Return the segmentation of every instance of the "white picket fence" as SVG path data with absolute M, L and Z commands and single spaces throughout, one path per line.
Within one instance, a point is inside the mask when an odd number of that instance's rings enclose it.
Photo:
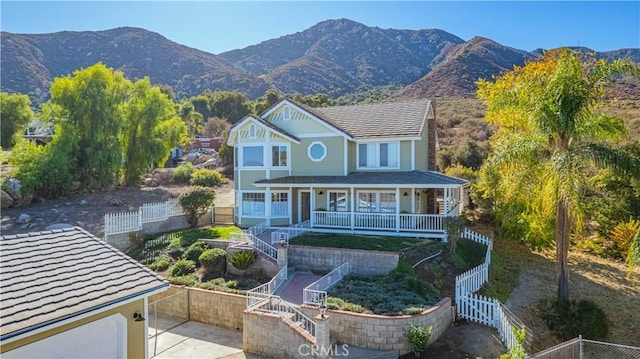
M 170 216 L 176 216 L 184 214 L 182 207 L 178 204 L 177 199 L 170 199 L 164 202 L 150 203 L 141 205 L 138 211 L 114 213 L 105 214 L 104 221 L 104 230 L 105 236 L 108 235 L 142 230 L 142 224 L 147 223 L 167 220 Z
M 497 329 L 500 336 L 507 349 L 519 345 L 516 340 L 512 328 L 518 330 L 524 327 L 523 323 L 504 306 L 499 300 L 480 295 L 474 293 L 482 287 L 488 280 L 488 273 L 493 245 L 492 241 L 488 238 L 465 228 L 462 237 L 487 245 L 487 249 L 484 262 L 477 266 L 461 274 L 456 277 L 456 295 L 455 299 L 457 312 L 460 317 L 471 321 L 489 326 Z M 528 341 L 531 339 L 531 333 L 527 332 Z

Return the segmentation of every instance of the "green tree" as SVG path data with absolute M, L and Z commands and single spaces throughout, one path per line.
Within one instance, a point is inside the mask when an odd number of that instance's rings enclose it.
M 229 123 L 234 124 L 239 121 L 251 112 L 250 103 L 245 95 L 241 93 L 233 91 L 219 91 L 213 92 L 205 91 L 204 95 L 210 98 L 209 106 L 211 111 L 209 117 L 225 118 Z
M 34 114 L 30 107 L 31 102 L 28 96 L 23 94 L 10 94 L 6 92 L 0 92 L 0 124 L 1 128 L 0 135 L 0 146 L 5 149 L 12 148 L 15 143 L 15 136 L 25 130 L 26 126 L 33 120 Z
M 204 126 L 203 132 L 205 136 L 210 137 L 217 137 L 222 136 L 226 132 L 230 131 L 231 126 L 225 119 L 221 118 L 214 117 L 208 119 Z
M 123 108 L 124 121 L 122 126 L 121 137 L 124 155 L 124 184 L 136 184 L 143 174 L 157 165 L 163 165 L 166 161 L 172 148 L 179 144 L 187 134 L 187 127 L 175 113 L 174 105 L 159 87 L 152 86 L 148 77 L 136 81 Z
M 215 203 L 215 192 L 212 188 L 198 187 L 194 187 L 179 196 L 178 201 L 186 213 L 189 224 L 194 228 L 198 226 L 198 219 L 207 212 L 207 210 Z
M 201 113 L 197 112 L 194 108 L 193 104 L 190 101 L 184 100 L 178 105 L 179 109 L 179 113 L 181 118 L 187 126 L 188 130 L 189 136 L 194 136 L 201 133 L 203 124 L 203 117 Z
M 51 86 L 51 102 L 58 118 L 63 118 L 61 131 L 69 131 L 78 134 L 78 149 L 74 154 L 74 159 L 77 165 L 77 172 L 81 181 L 87 186 L 93 187 L 95 183 L 99 187 L 112 183 L 117 179 L 122 162 L 122 151 L 118 139 L 123 120 L 122 113 L 122 107 L 130 82 L 125 79 L 122 72 L 116 72 L 99 63 L 87 68 L 75 71 L 72 76 L 68 76 L 56 78 Z
M 292 100 L 305 105 L 312 107 L 323 107 L 332 106 L 333 102 L 330 97 L 326 94 L 322 93 L 310 95 L 301 96 L 298 92 L 292 96 Z
M 541 246 L 556 241 L 556 270 L 558 278 L 558 298 L 562 301 L 569 301 L 568 274 L 568 251 L 572 229 L 581 227 L 582 213 L 581 195 L 585 179 L 592 167 L 608 167 L 627 175 L 640 176 L 640 159 L 612 147 L 611 142 L 627 135 L 622 120 L 600 113 L 598 105 L 604 94 L 604 86 L 612 76 L 621 73 L 639 74 L 637 65 L 628 60 L 607 61 L 590 59 L 583 62 L 580 55 L 566 49 L 547 53 L 538 61 L 529 63 L 504 74 L 493 82 L 479 80 L 478 95 L 488 107 L 486 120 L 499 128 L 492 138 L 493 148 L 486 165 L 498 167 L 497 189 L 493 194 L 499 197 L 497 212 L 502 212 L 503 222 L 522 223 L 514 232 L 530 239 L 530 244 Z
M 253 104 L 253 113 L 257 114 L 261 114 L 274 104 L 284 97 L 276 90 L 271 88 L 266 91 L 264 95 L 256 99 Z

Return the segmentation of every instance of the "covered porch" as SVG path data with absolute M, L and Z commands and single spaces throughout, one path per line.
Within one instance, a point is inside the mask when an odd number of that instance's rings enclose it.
M 286 187 L 291 195 L 289 224 L 293 224 L 308 221 L 311 231 L 322 232 L 408 236 L 440 238 L 445 238 L 444 218 L 461 215 L 464 204 L 466 181 L 430 171 L 411 171 L 394 173 L 358 172 L 343 176 L 294 176 L 258 181 L 255 185 L 259 188 L 264 187 L 267 192 L 281 190 Z M 270 225 L 278 225 L 267 218 Z

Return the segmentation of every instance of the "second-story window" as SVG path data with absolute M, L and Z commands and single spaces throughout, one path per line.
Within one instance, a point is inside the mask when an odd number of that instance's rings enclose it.
M 272 146 L 272 166 L 275 167 L 287 167 L 288 163 L 287 156 L 288 155 L 287 150 L 287 146 L 281 145 L 274 145 L 276 146 Z
M 253 124 L 252 123 L 249 127 L 249 138 L 256 138 L 256 126 Z
M 283 110 L 283 120 L 290 120 L 291 116 L 290 106 L 285 106 Z
M 358 144 L 358 167 L 363 168 L 399 168 L 399 160 L 398 143 L 391 142 L 389 143 L 376 143 Z
M 264 167 L 264 155 L 263 146 L 242 146 L 242 167 Z

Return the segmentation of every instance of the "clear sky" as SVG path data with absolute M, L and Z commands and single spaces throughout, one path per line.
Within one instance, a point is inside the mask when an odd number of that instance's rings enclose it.
M 477 35 L 487 37 L 505 45 L 529 51 L 538 48 L 552 48 L 562 46 L 583 46 L 602 51 L 624 48 L 640 48 L 640 1 L 612 2 L 575 1 L 567 2 L 480 2 L 460 2 L 456 1 L 436 2 L 325 1 L 321 2 L 301 1 L 260 2 L 236 1 L 232 2 L 206 1 L 105 1 L 101 2 L 79 1 L 64 2 L 60 1 L 37 2 L 0 0 L 1 30 L 15 33 L 47 33 L 61 31 L 103 30 L 123 26 L 140 27 L 157 32 L 173 41 L 209 52 L 218 53 L 251 45 L 272 38 L 301 31 L 321 21 L 329 19 L 346 18 L 371 26 L 386 28 L 413 29 L 439 28 L 467 40 Z

